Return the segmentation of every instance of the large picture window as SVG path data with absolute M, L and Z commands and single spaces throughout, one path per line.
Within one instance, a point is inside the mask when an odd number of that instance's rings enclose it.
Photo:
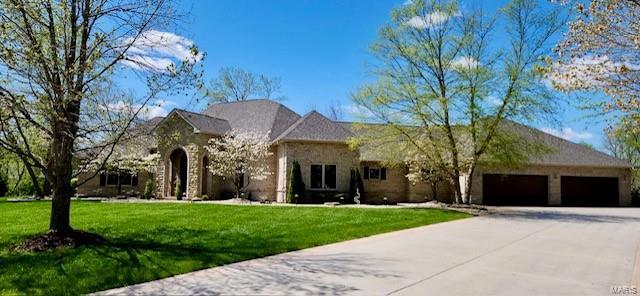
M 330 165 L 317 164 L 311 165 L 310 172 L 311 179 L 310 182 L 310 188 L 313 189 L 328 189 L 326 190 L 336 189 L 337 185 L 337 169 L 336 165 Z

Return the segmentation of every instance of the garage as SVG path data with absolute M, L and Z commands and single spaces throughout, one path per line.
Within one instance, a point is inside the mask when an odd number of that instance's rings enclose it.
M 548 177 L 543 175 L 517 175 L 495 174 L 483 174 L 483 200 L 486 205 L 505 206 L 546 206 L 548 203 Z
M 588 177 L 566 176 L 561 176 L 561 200 L 563 206 L 574 206 L 578 207 L 583 206 L 603 207 L 612 206 L 619 206 L 618 178 L 612 177 Z

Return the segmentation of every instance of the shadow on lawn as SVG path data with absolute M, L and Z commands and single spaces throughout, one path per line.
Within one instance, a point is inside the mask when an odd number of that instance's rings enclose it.
M 15 252 L 0 254 L 0 274 L 5 280 L 0 286 L 0 292 L 14 290 L 28 295 L 41 294 L 53 295 L 64 294 L 80 294 L 162 278 L 190 271 L 268 255 L 282 251 L 280 247 L 285 245 L 283 237 L 271 235 L 264 237 L 257 235 L 221 235 L 215 232 L 190 229 L 171 229 L 157 228 L 149 232 L 112 238 L 103 245 L 89 246 L 38 253 Z

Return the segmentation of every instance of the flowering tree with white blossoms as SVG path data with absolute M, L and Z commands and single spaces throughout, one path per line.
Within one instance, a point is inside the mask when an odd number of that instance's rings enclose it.
M 266 163 L 267 157 L 273 154 L 269 150 L 269 132 L 264 134 L 251 131 L 232 129 L 223 136 L 219 138 L 214 138 L 209 140 L 208 145 L 204 147 L 208 152 L 210 159 L 208 169 L 213 175 L 220 176 L 226 178 L 231 178 L 234 186 L 236 198 L 240 198 L 241 192 L 247 188 L 251 180 L 264 180 L 271 174 Z M 244 181 L 246 175 L 247 182 Z
M 557 46 L 558 59 L 550 61 L 550 67 L 546 70 L 550 82 L 558 89 L 566 91 L 588 91 L 603 92 L 611 98 L 596 103 L 597 111 L 609 111 L 621 115 L 622 121 L 627 121 L 631 132 L 640 132 L 640 0 L 609 0 L 573 1 L 566 0 L 557 2 L 574 6 L 576 14 L 575 19 L 569 23 L 569 29 Z
M 153 147 L 155 141 L 152 135 L 139 135 L 134 138 L 127 139 L 114 147 L 112 152 L 102 151 L 98 156 L 87 161 L 88 163 L 82 167 L 83 171 L 88 172 L 93 172 L 100 170 L 117 174 L 121 179 L 125 174 L 136 175 L 140 172 L 144 171 L 155 174 L 160 156 L 157 152 L 151 154 L 147 148 Z M 118 189 L 119 194 L 121 194 L 121 180 L 119 180 Z

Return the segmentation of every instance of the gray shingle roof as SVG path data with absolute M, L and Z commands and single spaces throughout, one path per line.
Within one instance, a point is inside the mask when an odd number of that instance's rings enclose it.
M 293 124 L 301 118 L 298 114 L 281 104 L 272 100 L 260 99 L 255 100 L 249 100 L 237 102 L 219 103 L 210 105 L 203 113 L 206 115 L 226 120 L 232 129 L 237 129 L 254 131 L 262 133 L 270 132 L 270 140 L 273 140 L 279 136 Z
M 551 152 L 545 154 L 538 158 L 530 159 L 529 164 L 547 165 L 570 166 L 601 167 L 631 167 L 631 163 L 625 160 L 620 159 L 580 144 L 574 143 L 546 133 L 534 128 L 508 120 L 504 120 L 502 126 L 512 129 L 521 136 L 530 141 L 543 144 L 547 147 L 551 148 Z M 361 160 L 370 161 L 380 161 L 388 158 L 390 155 L 380 155 L 380 152 L 375 149 L 369 149 L 365 146 L 360 148 Z M 340 122 L 345 127 L 350 129 L 355 133 L 359 132 L 352 127 L 354 123 L 348 122 Z M 378 124 L 365 124 L 370 127 L 381 126 Z
M 157 116 L 159 117 L 154 117 L 143 122 L 141 122 L 135 126 L 133 126 L 131 130 L 135 133 L 138 134 L 149 135 L 154 129 L 164 118 L 165 117 Z
M 273 142 L 282 141 L 314 141 L 345 142 L 356 133 L 350 122 L 334 122 L 314 110 L 302 117 L 280 103 L 270 100 L 259 99 L 236 102 L 214 104 L 210 106 L 201 114 L 178 109 L 172 111 L 183 118 L 198 132 L 214 134 L 222 134 L 232 128 L 262 132 L 270 131 L 270 138 Z M 538 158 L 530 160 L 530 164 L 575 166 L 610 167 L 632 167 L 628 161 L 616 158 L 588 147 L 565 140 L 524 125 L 511 121 L 505 121 L 503 126 L 511 129 L 527 139 L 550 147 L 552 151 Z M 381 156 L 374 153 L 369 153 L 365 147 L 361 147 L 361 160 L 379 160 Z M 154 118 L 146 124 L 156 125 L 159 120 Z
M 227 121 L 223 119 L 217 118 L 203 114 L 191 112 L 184 110 L 178 109 L 174 109 L 170 114 L 174 112 L 181 117 L 194 128 L 195 132 L 205 133 L 210 134 L 217 134 L 221 135 L 231 129 L 230 125 Z
M 301 118 L 280 135 L 275 141 L 288 140 L 317 141 L 340 142 L 345 142 L 354 135 L 349 130 L 345 128 L 338 122 L 332 121 L 316 111 L 312 111 Z
M 537 129 L 518 123 L 511 121 L 504 121 L 505 126 L 513 129 L 524 138 L 541 143 L 548 147 L 552 148 L 553 151 L 544 155 L 538 159 L 533 159 L 529 162 L 533 164 L 552 165 L 586 166 L 601 167 L 632 167 L 631 163 L 625 160 L 617 158 L 580 144 L 574 143 L 569 141 L 546 133 Z

